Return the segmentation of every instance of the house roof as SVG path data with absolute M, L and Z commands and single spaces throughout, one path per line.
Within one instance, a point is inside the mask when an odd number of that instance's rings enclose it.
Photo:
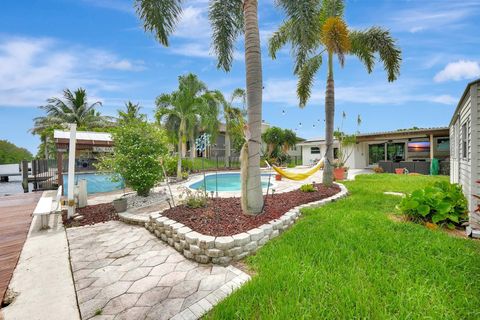
M 100 132 L 76 131 L 76 150 L 88 149 L 92 149 L 94 147 L 110 147 L 114 144 L 110 133 Z M 68 131 L 54 130 L 54 139 L 58 149 L 64 149 L 68 148 L 70 137 L 70 132 Z
M 452 126 L 453 122 L 454 122 L 458 115 L 458 112 L 460 108 L 463 101 L 467 95 L 467 94 L 470 90 L 471 85 L 480 84 L 480 78 L 478 79 L 473 81 L 467 84 L 467 85 L 461 97 L 453 114 L 450 122 L 449 127 Z
M 398 137 L 413 136 L 417 135 L 421 136 L 433 134 L 434 135 L 441 135 L 448 134 L 449 128 L 447 127 L 435 127 L 431 128 L 424 128 L 403 130 L 387 131 L 367 133 L 363 133 L 357 134 L 357 140 L 364 141 L 371 139 L 380 137 L 385 138 Z M 298 145 L 306 145 L 314 143 L 324 142 L 326 140 L 322 137 L 318 137 L 306 140 Z
M 81 131 L 77 131 L 76 134 L 76 139 L 79 140 L 101 141 L 112 141 L 111 133 L 97 132 Z M 54 130 L 54 138 L 57 139 L 70 139 L 70 132 L 68 131 Z

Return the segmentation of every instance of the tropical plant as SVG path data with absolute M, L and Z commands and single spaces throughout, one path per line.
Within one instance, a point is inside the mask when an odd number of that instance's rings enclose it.
M 262 139 L 267 145 L 267 151 L 265 157 L 277 164 L 281 164 L 289 161 L 289 157 L 287 153 L 288 149 L 293 146 L 298 142 L 298 138 L 294 132 L 288 129 L 282 129 L 278 127 L 271 127 L 266 130 L 262 135 Z
M 342 131 L 344 122 L 347 116 L 345 112 L 342 112 L 342 120 L 340 128 L 334 132 L 334 138 L 338 141 L 339 145 L 337 155 L 337 159 L 335 159 L 333 167 L 338 168 L 344 168 L 347 161 L 350 157 L 354 151 L 354 147 L 357 142 L 357 134 L 347 134 Z M 359 114 L 357 117 L 357 133 L 359 132 L 359 128 L 362 121 Z
M 457 184 L 452 184 L 446 181 L 440 181 L 431 186 L 416 190 L 402 199 L 398 207 L 402 213 L 406 215 L 412 220 L 418 222 L 429 222 L 444 225 L 453 229 L 456 225 L 460 225 L 467 217 L 468 211 L 468 203 L 462 191 L 462 187 Z
M 300 187 L 300 191 L 305 192 L 313 192 L 317 191 L 315 187 L 311 184 L 305 184 Z
M 90 130 L 94 128 L 99 128 L 112 127 L 114 123 L 111 117 L 102 116 L 96 109 L 101 106 L 101 102 L 97 101 L 92 104 L 88 103 L 86 89 L 80 88 L 73 92 L 68 89 L 63 90 L 63 99 L 55 97 L 47 99 L 47 104 L 39 107 L 42 110 L 46 112 L 46 116 L 43 116 L 34 118 L 34 127 L 29 131 L 33 134 L 40 135 L 41 141 L 45 148 L 45 158 L 48 158 L 49 150 L 52 146 L 53 142 L 53 129 L 64 129 L 68 128 L 68 124 L 76 123 L 79 130 Z
M 218 108 L 220 101 L 218 97 L 218 93 L 208 91 L 205 84 L 199 80 L 197 76 L 193 74 L 189 74 L 179 77 L 179 85 L 177 90 L 170 94 L 163 94 L 156 98 L 156 102 L 157 108 L 155 116 L 159 124 L 163 124 L 178 125 L 176 132 L 178 136 L 176 141 L 178 145 L 177 172 L 177 179 L 182 180 L 182 162 L 184 141 L 192 131 L 194 127 L 198 125 L 206 131 L 213 132 L 218 126 Z
M 140 113 L 141 105 L 140 107 L 139 103 L 135 104 L 133 102 L 129 101 L 125 103 L 125 111 L 121 110 L 117 110 L 118 114 L 118 122 L 121 123 L 128 123 L 132 121 L 138 120 L 142 121 L 146 120 L 146 115 Z
M 213 31 L 212 39 L 214 51 L 217 57 L 217 67 L 230 72 L 234 56 L 234 46 L 238 37 L 243 34 L 245 41 L 246 93 L 248 124 L 245 128 L 246 144 L 242 151 L 242 208 L 245 213 L 252 214 L 260 214 L 263 208 L 263 198 L 260 169 L 261 134 L 262 112 L 262 89 L 263 91 L 261 52 L 258 18 L 258 0 L 210 0 L 209 17 Z M 182 15 L 182 0 L 134 0 L 137 13 L 143 22 L 145 31 L 152 32 L 160 43 L 167 47 L 169 43 L 168 38 L 174 31 Z
M 117 180 L 123 178 L 126 185 L 137 191 L 138 195 L 143 196 L 148 196 L 151 188 L 163 178 L 163 171 L 159 160 L 167 153 L 167 140 L 165 132 L 156 125 L 138 120 L 134 120 L 127 123 L 123 124 L 114 130 L 112 135 L 115 146 L 113 154 L 102 158 L 98 165 L 99 169 L 115 173 Z
M 323 183 L 330 186 L 333 181 L 332 165 L 334 156 L 333 151 L 334 117 L 335 111 L 333 57 L 337 56 L 341 67 L 344 67 L 345 55 L 355 55 L 365 66 L 368 73 L 372 72 L 376 59 L 376 53 L 383 64 L 388 76 L 388 82 L 396 80 L 400 73 L 401 53 L 389 31 L 376 26 L 362 31 L 350 30 L 344 20 L 344 0 L 313 0 L 307 1 L 285 0 L 277 0 L 277 4 L 285 11 L 287 19 L 273 35 L 269 42 L 269 54 L 275 60 L 277 52 L 286 44 L 290 43 L 292 47 L 291 51 L 294 58 L 294 74 L 298 77 L 297 92 L 300 107 L 304 107 L 310 97 L 315 76 L 323 62 L 323 54 L 327 56 L 327 82 L 325 98 L 325 114 L 326 124 L 325 128 L 326 148 L 326 161 L 323 176 Z
M 243 133 L 243 129 L 245 125 L 244 113 L 241 109 L 234 106 L 235 100 L 240 100 L 244 106 L 245 102 L 245 90 L 238 88 L 232 92 L 231 97 L 229 101 L 223 99 L 222 104 L 223 117 L 225 122 L 225 166 L 228 167 L 230 166 L 230 161 L 232 145 L 232 141 L 237 145 L 240 143 L 236 140 L 241 140 L 241 145 L 245 144 Z
M 185 187 L 183 187 L 181 192 L 179 196 L 184 205 L 190 208 L 197 208 L 206 207 L 207 205 L 207 199 L 208 201 L 207 193 L 203 190 L 199 189 L 194 191 L 189 188 Z

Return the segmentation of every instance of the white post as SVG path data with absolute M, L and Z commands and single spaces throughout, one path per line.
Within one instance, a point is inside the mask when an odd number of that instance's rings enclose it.
M 75 212 L 74 188 L 75 166 L 76 142 L 76 124 L 70 124 L 70 131 L 69 148 L 68 171 L 68 218 L 72 218 Z

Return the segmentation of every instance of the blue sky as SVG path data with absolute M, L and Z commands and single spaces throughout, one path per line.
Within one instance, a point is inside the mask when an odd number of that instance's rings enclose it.
M 60 96 L 63 88 L 86 88 L 92 102 L 99 100 L 103 102 L 102 113 L 112 116 L 128 100 L 140 103 L 151 119 L 153 114 L 155 96 L 175 89 L 178 75 L 193 71 L 212 89 L 220 89 L 228 96 L 235 87 L 244 87 L 243 42 L 239 40 L 233 69 L 229 74 L 217 69 L 210 48 L 210 28 L 207 18 L 208 0 L 186 0 L 184 14 L 168 49 L 160 46 L 150 34 L 145 34 L 129 0 L 4 0 L 0 14 L 0 139 L 6 139 L 35 153 L 39 140 L 28 132 L 33 118 L 43 114 L 37 107 L 53 96 Z M 467 82 L 480 77 L 480 1 L 374 0 L 346 0 L 346 21 L 352 29 L 361 29 L 374 25 L 389 28 L 404 53 L 399 81 L 388 83 L 382 67 L 379 63 L 372 74 L 367 74 L 363 66 L 353 57 L 347 57 L 345 67 L 335 66 L 336 104 L 336 124 L 340 123 L 342 111 L 348 114 L 342 130 L 352 132 L 356 130 L 356 117 L 359 113 L 363 120 L 360 132 L 391 130 L 416 126 L 423 127 L 446 126 Z M 265 48 L 269 36 L 283 20 L 283 14 L 275 6 L 273 0 L 260 0 L 259 16 L 263 51 L 264 96 L 263 117 L 267 122 L 285 128 L 296 129 L 300 136 L 307 138 L 323 136 L 325 70 L 324 66 L 317 76 L 312 98 L 305 109 L 299 109 L 295 92 L 296 80 L 292 74 L 292 60 L 286 47 L 274 62 L 267 56 Z

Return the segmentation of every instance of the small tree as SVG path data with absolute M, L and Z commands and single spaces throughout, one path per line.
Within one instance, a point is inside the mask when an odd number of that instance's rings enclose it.
M 266 156 L 278 164 L 282 164 L 289 159 L 288 153 L 288 148 L 292 147 L 299 141 L 294 131 L 287 129 L 284 130 L 278 127 L 271 127 L 264 132 L 262 136 L 263 141 L 267 144 L 267 149 Z
M 136 120 L 120 126 L 113 132 L 113 140 L 115 144 L 114 154 L 101 160 L 99 168 L 111 171 L 124 179 L 126 184 L 134 190 L 141 196 L 148 196 L 150 190 L 162 177 L 162 169 L 158 158 L 167 153 L 167 138 L 165 132 L 155 125 L 142 121 Z

